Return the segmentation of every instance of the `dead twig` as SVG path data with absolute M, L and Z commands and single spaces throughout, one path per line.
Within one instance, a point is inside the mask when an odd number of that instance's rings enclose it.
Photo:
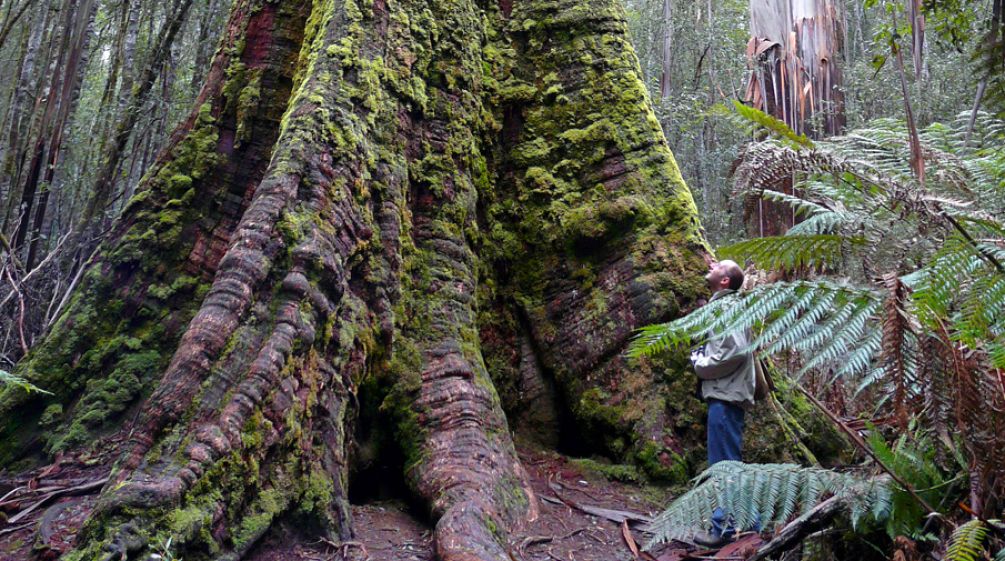
M 63 308 L 65 307 L 74 291 L 74 289 L 82 277 L 87 268 L 86 265 L 97 251 L 97 248 L 77 269 L 76 273 L 64 292 L 57 306 L 45 323 L 45 329 L 50 328 L 58 318 Z
M 56 247 L 50 252 L 46 256 L 39 264 L 20 279 L 20 285 L 24 286 L 40 271 L 57 255 L 65 241 L 67 240 L 70 234 L 68 232 L 58 241 Z M 13 296 L 15 292 L 10 292 L 0 302 L 0 307 L 6 304 Z
M 19 486 L 14 488 L 10 491 L 1 497 L 0 498 L 0 506 L 2 506 L 7 500 L 9 498 L 16 493 L 26 488 L 25 486 Z
M 12 527 L 5 528 L 2 530 L 0 530 L 0 536 L 15 532 L 31 527 L 34 523 L 30 521 L 20 525 Z

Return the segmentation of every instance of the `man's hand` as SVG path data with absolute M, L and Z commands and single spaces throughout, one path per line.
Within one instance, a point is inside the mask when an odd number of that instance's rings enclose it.
M 694 365 L 700 358 L 704 357 L 704 346 L 700 346 L 691 351 L 690 356 L 690 362 Z

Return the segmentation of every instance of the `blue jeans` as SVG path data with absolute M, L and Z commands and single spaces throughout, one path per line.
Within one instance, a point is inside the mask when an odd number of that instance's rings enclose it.
M 708 399 L 708 415 L 707 448 L 709 467 L 719 462 L 728 460 L 742 461 L 742 437 L 744 426 L 744 409 L 731 403 L 715 399 Z M 727 519 L 732 517 L 722 509 L 718 507 L 713 510 L 711 521 L 711 533 L 716 536 L 725 535 L 729 537 L 735 532 L 732 523 Z

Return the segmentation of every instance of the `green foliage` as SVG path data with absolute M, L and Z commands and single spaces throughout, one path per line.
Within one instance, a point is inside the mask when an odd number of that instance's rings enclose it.
M 175 556 L 172 552 L 172 546 L 173 536 L 153 546 L 155 552 L 150 555 L 151 561 L 183 561 L 182 558 Z
M 714 509 L 720 507 L 732 516 L 736 528 L 749 528 L 758 520 L 765 526 L 782 522 L 812 508 L 828 496 L 839 496 L 854 526 L 868 517 L 883 521 L 890 513 L 891 488 L 884 479 L 864 477 L 818 468 L 806 468 L 791 464 L 745 464 L 741 462 L 725 461 L 715 464 L 696 478 L 694 487 L 676 500 L 648 526 L 653 536 L 647 548 L 656 544 L 689 537 L 709 519 Z
M 978 519 L 973 519 L 961 525 L 952 533 L 946 553 L 945 561 L 976 561 L 983 558 L 984 550 L 983 545 L 989 529 L 985 523 Z
M 830 366 L 836 376 L 891 383 L 891 374 L 917 379 L 919 334 L 948 327 L 952 339 L 986 350 L 994 366 L 1005 366 L 1005 273 L 998 266 L 1005 251 L 1005 188 L 1005 150 L 1000 149 L 1005 124 L 982 115 L 970 146 L 966 146 L 966 118 L 927 128 L 921 134 L 927 172 L 923 184 L 912 174 L 906 128 L 899 122 L 884 119 L 844 136 L 794 148 L 794 142 L 762 141 L 748 147 L 736 172 L 737 188 L 792 207 L 794 213 L 804 219 L 784 235 L 743 241 L 720 249 L 721 256 L 750 261 L 762 268 L 811 278 L 760 286 L 746 293 L 716 300 L 685 318 L 641 329 L 629 351 L 632 356 L 652 355 L 723 330 L 753 328 L 761 332 L 753 346 L 764 352 L 796 351 L 808 358 L 803 370 Z M 910 290 L 909 301 L 896 304 L 906 321 L 884 341 L 883 332 L 890 294 L 874 280 L 893 270 Z M 794 176 L 795 195 L 771 190 L 771 186 Z M 760 125 L 765 120 L 749 107 L 741 115 Z M 888 349 L 898 353 L 897 373 L 884 357 Z
M 814 269 L 832 267 L 840 264 L 850 247 L 864 244 L 864 239 L 857 237 L 845 238 L 839 235 L 815 233 L 757 238 L 743 241 L 722 248 L 717 252 L 721 258 L 747 260 L 752 261 L 759 269 L 789 271 L 801 269 Z
M 776 139 L 789 146 L 796 148 L 813 148 L 813 142 L 804 134 L 798 134 L 794 131 L 783 121 L 771 115 L 752 107 L 733 99 L 733 107 L 740 118 L 738 124 L 746 123 L 751 133 L 764 131 L 770 134 Z
M 952 458 L 954 465 L 949 466 L 948 473 L 940 467 L 934 443 L 919 430 L 906 431 L 890 445 L 878 430 L 871 430 L 867 441 L 874 455 L 901 479 L 909 484 L 927 503 L 935 505 L 944 504 L 961 491 L 964 479 L 960 472 L 967 466 L 964 458 Z M 893 485 L 891 497 L 891 515 L 887 520 L 886 531 L 891 537 L 906 535 L 916 539 L 922 539 L 921 524 L 927 514 L 915 498 L 898 485 Z
M 50 394 L 52 393 L 42 389 L 22 378 L 4 370 L 0 370 L 0 386 L 6 385 L 19 388 L 29 393 L 35 392 L 45 394 Z

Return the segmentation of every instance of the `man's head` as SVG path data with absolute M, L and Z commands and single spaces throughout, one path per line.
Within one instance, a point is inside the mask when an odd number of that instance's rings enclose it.
M 728 289 L 733 290 L 737 290 L 742 286 L 744 278 L 743 271 L 735 261 L 727 260 L 711 263 L 706 279 L 709 287 L 713 293 Z

